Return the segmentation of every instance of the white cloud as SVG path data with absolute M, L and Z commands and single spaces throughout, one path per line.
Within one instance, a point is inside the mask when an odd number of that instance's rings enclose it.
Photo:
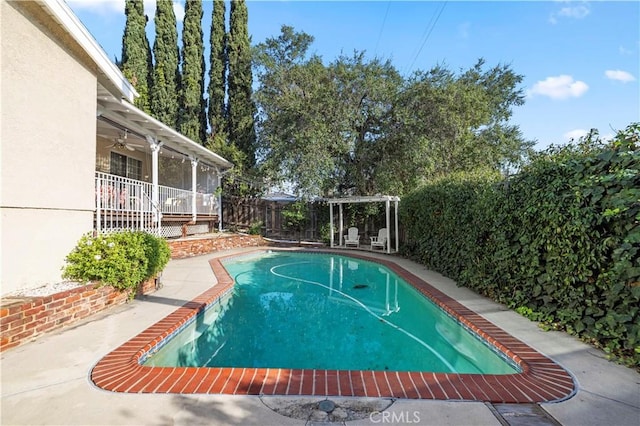
M 607 133 L 603 135 L 601 135 L 601 139 L 605 141 L 609 141 L 614 139 L 615 135 L 616 134 L 611 133 Z
M 144 12 L 150 20 L 154 20 L 153 19 L 155 15 L 156 3 L 154 0 L 144 0 Z
M 589 7 L 586 3 L 578 6 L 568 7 L 561 8 L 559 12 L 558 11 L 558 16 L 573 18 L 577 19 L 581 19 L 589 15 L 590 11 Z
M 572 97 L 579 97 L 587 91 L 589 87 L 585 82 L 574 80 L 572 76 L 569 75 L 549 76 L 545 80 L 536 82 L 528 92 L 528 96 L 539 95 L 546 96 L 555 99 L 564 99 Z
M 631 74 L 625 71 L 619 70 L 606 70 L 605 72 L 605 76 L 609 79 L 619 81 L 625 83 L 635 81 L 635 77 Z
M 577 140 L 582 137 L 586 136 L 588 133 L 588 131 L 584 129 L 574 129 L 563 134 L 563 138 L 567 141 L 573 140 Z
M 556 24 L 559 18 L 582 19 L 590 14 L 590 8 L 588 2 L 582 2 L 577 5 L 570 5 L 562 7 L 557 11 L 553 12 L 550 16 L 549 20 L 552 24 Z
M 177 22 L 181 22 L 184 20 L 185 10 L 184 12 L 184 7 L 181 3 L 173 1 L 173 7 L 174 13 L 176 17 Z

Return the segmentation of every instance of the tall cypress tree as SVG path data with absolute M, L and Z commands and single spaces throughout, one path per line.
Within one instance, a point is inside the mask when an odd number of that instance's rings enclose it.
M 255 109 L 252 99 L 252 81 L 251 60 L 250 39 L 248 33 L 248 12 L 245 0 L 231 1 L 230 20 L 230 28 L 228 44 L 228 59 L 229 63 L 228 90 L 229 101 L 228 106 L 228 120 L 230 141 L 246 154 L 245 166 L 251 169 L 255 164 L 255 147 L 256 139 L 254 123 Z
M 140 96 L 135 101 L 135 105 L 146 112 L 150 112 L 150 103 L 149 94 L 152 82 L 151 78 L 153 68 L 152 57 L 149 43 L 146 34 L 146 29 L 147 17 L 144 13 L 144 6 L 142 0 L 125 0 L 125 8 L 126 22 L 123 36 L 122 49 L 122 60 L 121 65 L 123 73 L 127 79 L 131 82 Z
M 174 13 L 172 0 L 157 0 L 156 6 L 155 25 L 155 40 L 153 48 L 153 54 L 155 60 L 153 78 L 153 89 L 151 93 L 151 112 L 154 117 L 172 127 L 177 129 L 179 82 L 180 84 L 178 38 L 175 13 Z
M 202 5 L 202 0 L 186 0 L 182 39 L 182 73 L 180 97 L 179 129 L 181 133 L 199 143 L 204 144 L 206 137 L 206 112 L 204 96 L 204 78 L 205 68 L 202 23 L 203 12 Z
M 222 135 L 226 129 L 225 93 L 226 83 L 227 57 L 226 46 L 227 40 L 225 24 L 225 4 L 224 0 L 214 0 L 213 5 L 210 39 L 211 46 L 208 94 L 209 101 L 208 110 L 208 121 L 210 126 L 211 134 L 214 138 Z

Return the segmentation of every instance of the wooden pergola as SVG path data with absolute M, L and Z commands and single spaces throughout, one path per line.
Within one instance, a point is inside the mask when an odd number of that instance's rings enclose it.
M 391 247 L 391 223 L 390 219 L 391 203 L 394 202 L 395 249 L 396 253 L 399 249 L 398 211 L 398 204 L 400 200 L 399 196 L 381 195 L 375 196 L 361 196 L 338 198 L 328 199 L 324 200 L 329 204 L 330 214 L 330 247 L 335 247 L 334 228 L 334 206 L 338 204 L 339 211 L 338 247 L 343 245 L 343 231 L 344 227 L 343 216 L 343 205 L 355 203 L 385 203 L 386 219 L 386 226 L 388 234 L 388 240 L 386 246 L 386 252 L 390 254 L 392 252 Z

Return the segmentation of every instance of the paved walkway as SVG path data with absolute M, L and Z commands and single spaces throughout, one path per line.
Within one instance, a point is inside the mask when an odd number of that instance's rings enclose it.
M 88 379 L 92 366 L 106 354 L 167 315 L 214 284 L 215 279 L 207 262 L 214 254 L 187 259 L 170 261 L 163 275 L 163 288 L 155 293 L 120 306 L 1 354 L 1 425 L 8 425 L 205 425 L 301 425 L 315 423 L 283 416 L 272 410 L 291 401 L 270 397 L 211 395 L 148 394 L 122 394 L 107 392 L 95 387 Z M 563 333 L 542 331 L 533 323 L 500 305 L 494 303 L 411 261 L 393 258 L 402 266 L 565 367 L 574 375 L 578 384 L 578 393 L 572 398 L 563 402 L 541 405 L 545 411 L 562 425 L 587 425 L 640 426 L 640 375 L 633 370 L 606 361 L 603 353 Z M 495 407 L 483 403 L 466 402 L 397 400 L 382 414 L 347 422 L 349 425 L 397 424 L 450 425 L 501 425 L 506 420 L 512 425 L 553 424 L 500 406 L 502 419 L 495 417 Z

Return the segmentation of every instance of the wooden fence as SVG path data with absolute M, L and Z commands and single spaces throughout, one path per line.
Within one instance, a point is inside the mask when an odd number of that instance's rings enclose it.
M 243 198 L 223 197 L 223 225 L 225 229 L 231 229 L 247 231 L 251 228 L 259 228 L 259 233 L 264 237 L 277 239 L 298 240 L 298 231 L 285 228 L 282 212 L 292 202 L 286 201 L 275 201 L 256 198 Z M 329 220 L 329 209 L 327 204 L 322 202 L 313 202 L 309 204 L 305 230 L 300 237 L 301 240 L 310 241 L 319 241 L 328 240 L 329 236 L 328 226 Z M 377 235 L 378 230 L 385 225 L 384 212 L 364 219 L 358 216 L 349 219 L 345 218 L 344 227 L 355 226 L 359 228 L 362 239 L 366 245 L 369 237 Z M 399 231 L 401 245 L 405 240 L 405 233 L 401 222 Z M 333 225 L 337 228 L 337 223 Z
M 266 200 L 258 198 L 247 198 L 223 197 L 223 224 L 226 229 L 248 230 L 259 226 L 261 235 L 269 238 L 299 240 L 298 231 L 285 228 L 282 212 L 292 202 Z M 328 208 L 321 203 L 309 203 L 306 227 L 300 239 L 310 241 L 320 241 L 322 237 L 320 233 L 318 215 L 319 209 Z

